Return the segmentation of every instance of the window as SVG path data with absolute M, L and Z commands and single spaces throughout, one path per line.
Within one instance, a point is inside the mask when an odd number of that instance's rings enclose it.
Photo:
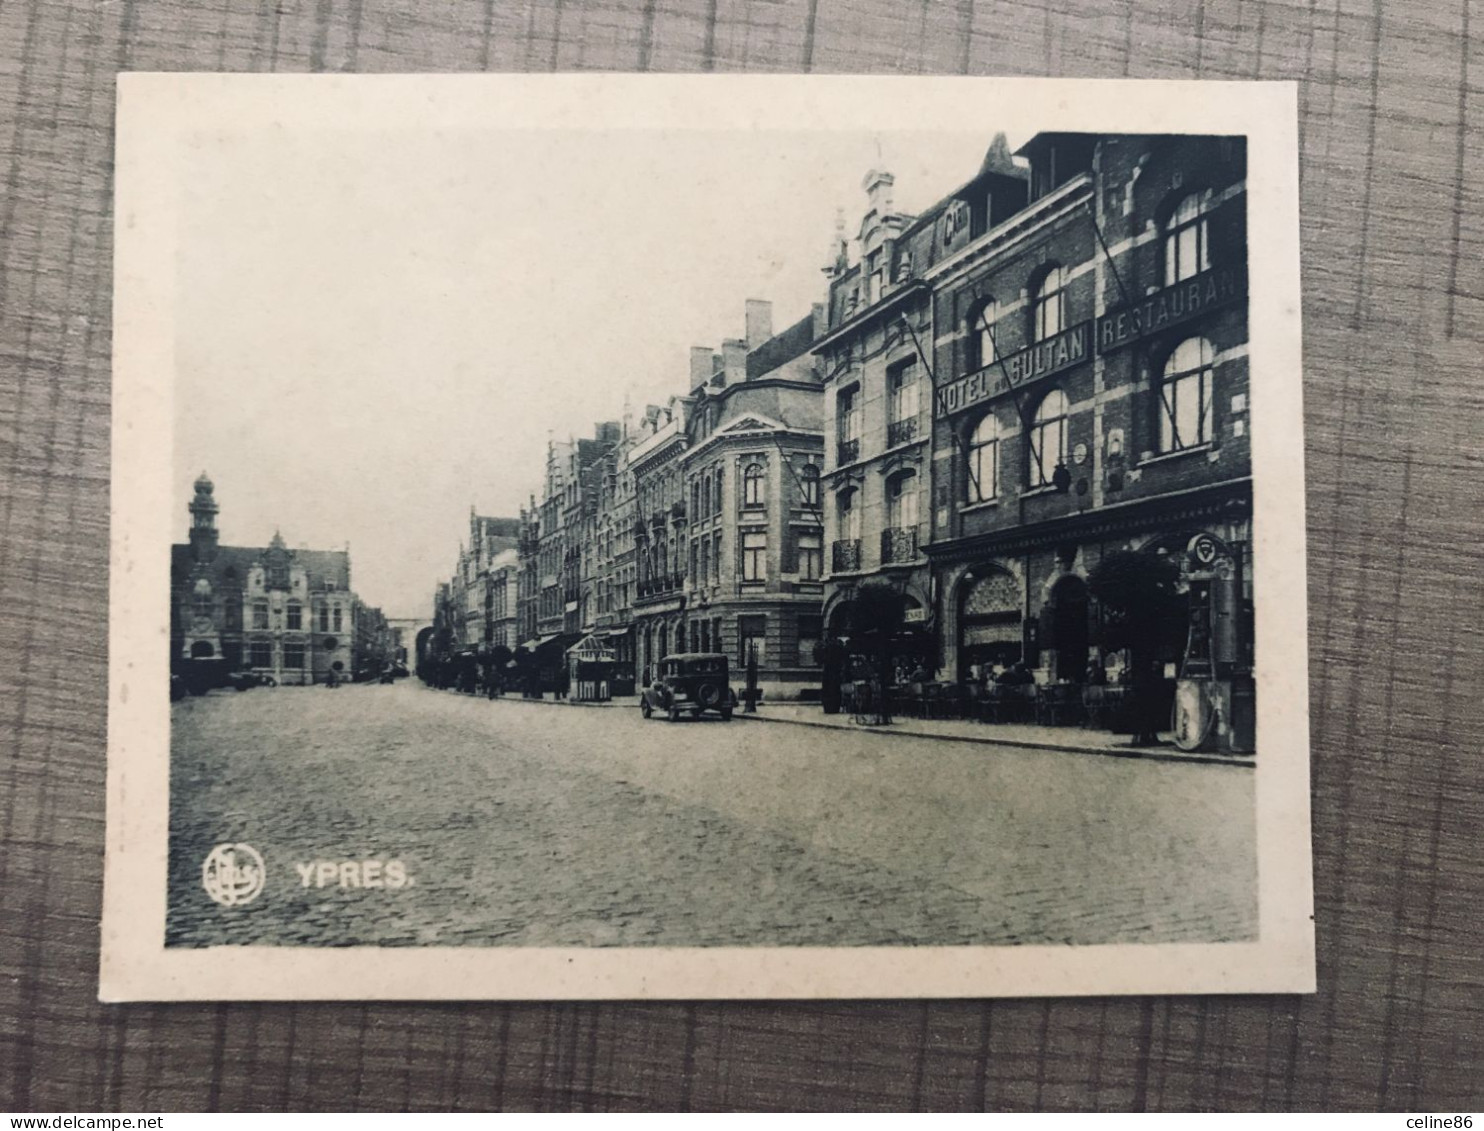
M 1165 362 L 1159 387 L 1160 451 L 1173 452 L 1209 443 L 1212 435 L 1212 374 L 1213 352 L 1211 344 L 1203 338 L 1191 338 L 1180 343 Z
M 272 668 L 272 652 L 271 643 L 264 641 L 255 641 L 250 644 L 249 651 L 249 663 L 252 668 Z
M 837 434 L 841 444 L 859 439 L 859 388 L 854 386 L 840 392 L 837 396 L 836 406 L 837 416 Z
M 817 509 L 819 504 L 819 468 L 812 464 L 807 464 L 801 469 L 799 478 L 802 502 L 805 507 Z
M 193 596 L 193 612 L 196 617 L 210 619 L 213 612 L 213 606 L 212 595 L 209 583 L 203 579 L 197 582 Z
M 818 646 L 823 638 L 823 616 L 815 614 L 801 614 L 798 618 L 798 662 L 802 665 L 813 665 Z
M 343 625 L 342 614 L 342 608 L 337 604 L 333 609 L 333 630 L 338 632 L 342 630 Z
M 966 328 L 967 338 L 968 370 L 975 370 L 994 363 L 998 357 L 994 325 L 998 315 L 997 302 L 992 298 L 980 301 L 972 311 Z
M 757 664 L 760 668 L 766 665 L 766 616 L 742 616 L 738 618 L 739 638 L 739 648 L 738 661 L 740 665 L 745 667 L 750 657 L 755 656 Z
M 269 626 L 269 607 L 267 601 L 258 601 L 253 604 L 252 628 L 258 630 L 267 630 Z
M 758 582 L 765 581 L 767 576 L 767 535 L 765 531 L 747 531 L 742 534 L 742 562 L 743 574 L 742 578 L 744 582 Z
M 758 507 L 764 504 L 764 470 L 761 464 L 753 463 L 747 466 L 744 472 L 744 506 L 751 507 Z
M 867 262 L 868 278 L 867 303 L 874 303 L 881 297 L 883 289 L 885 270 L 885 264 L 883 252 L 879 249 L 869 256 Z
M 1210 266 L 1207 218 L 1211 200 L 1211 190 L 1189 194 L 1180 201 L 1166 222 L 1164 241 L 1165 285 L 1170 286 L 1207 270 Z
M 287 607 L 287 629 L 290 631 L 298 631 L 302 630 L 302 606 L 296 602 L 290 602 Z
M 887 483 L 888 511 L 888 526 L 899 529 L 915 528 L 918 522 L 918 496 L 915 471 L 906 471 L 895 476 Z
M 859 434 L 860 430 L 859 386 L 854 386 L 838 393 L 836 399 L 837 450 L 836 457 L 837 466 L 855 462 L 860 456 Z
M 970 437 L 968 451 L 967 500 L 970 504 L 988 501 L 998 497 L 997 476 L 999 460 L 998 420 L 993 413 L 987 413 L 976 425 Z
M 722 556 L 722 534 L 718 530 L 713 537 L 712 574 L 712 581 L 716 584 L 720 584 L 720 576 Z
M 846 488 L 837 493 L 836 501 L 839 537 L 843 540 L 859 539 L 860 535 L 860 513 L 856 503 L 857 488 Z
M 894 423 L 910 421 L 915 423 L 919 408 L 919 389 L 915 362 L 909 361 L 892 368 L 888 375 L 888 389 L 890 401 L 890 420 Z
M 696 576 L 698 583 L 705 584 L 710 576 L 710 540 L 703 538 L 699 542 L 699 569 Z
M 1066 324 L 1065 313 L 1065 268 L 1058 266 L 1050 268 L 1032 294 L 1032 341 L 1040 341 L 1060 333 Z
M 299 643 L 285 643 L 283 647 L 283 659 L 284 667 L 288 669 L 300 669 L 304 668 L 305 650 L 304 645 Z
M 695 541 L 691 541 L 689 550 L 690 560 L 689 569 L 691 578 L 696 582 L 700 582 L 700 573 L 698 572 L 699 560 L 699 543 Z
M 822 534 L 819 530 L 799 531 L 797 538 L 798 570 L 800 580 L 813 581 L 821 578 L 823 570 L 823 547 Z
M 1029 479 L 1031 488 L 1051 485 L 1055 468 L 1064 462 L 1067 444 L 1067 398 L 1061 390 L 1052 390 L 1042 400 L 1036 411 L 1030 433 L 1029 461 Z

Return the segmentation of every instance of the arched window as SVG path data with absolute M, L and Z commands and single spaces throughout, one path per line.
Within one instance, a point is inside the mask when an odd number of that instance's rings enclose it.
M 1029 457 L 1029 484 L 1032 488 L 1051 485 L 1055 468 L 1064 461 L 1067 445 L 1067 423 L 1068 401 L 1062 390 L 1052 390 L 1042 400 L 1036 411 L 1030 432 Z
M 997 357 L 995 322 L 998 316 L 998 305 L 995 299 L 987 298 L 978 302 L 972 309 L 966 328 L 968 347 L 968 370 L 975 370 L 994 363 Z
M 801 497 L 803 505 L 810 508 L 817 508 L 819 504 L 819 468 L 812 464 L 807 464 L 801 469 L 799 477 Z
M 1213 348 L 1205 338 L 1190 338 L 1180 343 L 1165 362 L 1159 385 L 1160 451 L 1173 452 L 1209 443 L 1212 435 L 1212 376 Z
M 1172 285 L 1209 269 L 1208 215 L 1212 196 L 1211 190 L 1207 189 L 1201 192 L 1189 194 L 1179 201 L 1166 222 L 1164 232 L 1165 286 Z
M 1040 341 L 1060 333 L 1066 324 L 1065 311 L 1065 290 L 1066 272 L 1062 266 L 1054 266 L 1048 270 L 1033 291 L 1031 305 L 1032 325 L 1032 341 Z
M 193 612 L 196 617 L 210 619 L 213 611 L 212 591 L 209 582 L 202 578 L 195 585 L 193 595 Z
M 967 500 L 970 504 L 989 501 L 997 497 L 998 490 L 997 477 L 999 462 L 999 430 L 997 417 L 991 412 L 982 417 L 971 434 L 968 449 Z
M 743 484 L 744 488 L 744 506 L 754 507 L 763 505 L 764 499 L 764 470 L 761 464 L 753 463 L 745 467 Z

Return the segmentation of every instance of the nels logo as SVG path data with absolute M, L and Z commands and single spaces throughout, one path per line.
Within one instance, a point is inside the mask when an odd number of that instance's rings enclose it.
M 262 891 L 265 879 L 265 867 L 261 855 L 252 847 L 244 843 L 223 843 L 213 848 L 203 864 L 202 879 L 204 890 L 218 904 L 228 907 L 241 906 L 252 902 Z

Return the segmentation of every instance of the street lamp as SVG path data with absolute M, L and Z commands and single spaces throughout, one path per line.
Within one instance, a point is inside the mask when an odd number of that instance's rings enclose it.
M 756 706 L 758 695 L 756 641 L 749 640 L 746 668 L 744 698 L 744 713 L 756 713 Z

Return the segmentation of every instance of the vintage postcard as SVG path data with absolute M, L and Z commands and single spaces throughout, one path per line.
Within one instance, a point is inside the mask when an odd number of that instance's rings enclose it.
M 101 997 L 131 999 L 933 997 L 1313 990 L 1296 101 L 1292 84 L 743 76 L 275 76 L 126 74 L 118 98 L 109 797 Z

